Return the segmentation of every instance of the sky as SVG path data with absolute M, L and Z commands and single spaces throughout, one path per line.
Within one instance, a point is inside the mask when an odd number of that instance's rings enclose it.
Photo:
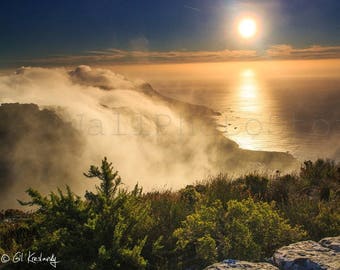
M 340 1 L 336 0 L 188 0 L 157 1 L 153 0 L 60 0 L 56 1 L 38 0 L 0 0 L 0 66 L 41 65 L 54 65 L 88 63 L 163 62 L 225 61 L 234 60 L 277 59 L 340 58 Z M 237 33 L 237 22 L 241 17 L 250 15 L 255 18 L 258 24 L 258 35 L 253 40 L 242 40 Z

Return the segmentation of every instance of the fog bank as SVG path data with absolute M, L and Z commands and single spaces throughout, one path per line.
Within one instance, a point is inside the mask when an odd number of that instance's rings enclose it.
M 219 114 L 206 107 L 181 102 L 162 96 L 147 83 L 142 81 L 132 81 L 107 69 L 92 69 L 87 66 L 80 66 L 73 70 L 36 68 L 21 68 L 14 74 L 0 77 L 0 103 L 35 104 L 39 107 L 32 105 L 1 105 L 1 119 L 6 119 L 1 126 L 2 141 L 6 140 L 6 147 L 1 147 L 0 158 L 1 171 L 7 170 L 0 177 L 1 184 L 6 187 L 2 192 L 7 194 L 0 207 L 16 206 L 15 199 L 22 198 L 23 191 L 29 186 L 45 191 L 56 186 L 62 186 L 67 182 L 78 194 L 85 189 L 93 187 L 93 182 L 82 177 L 82 173 L 92 164 L 98 164 L 103 156 L 107 156 L 122 177 L 125 184 L 129 187 L 138 182 L 147 190 L 158 188 L 179 188 L 212 174 L 223 172 L 238 174 L 254 170 L 285 170 L 297 164 L 291 154 L 242 150 L 236 143 L 226 138 L 216 130 L 214 119 Z

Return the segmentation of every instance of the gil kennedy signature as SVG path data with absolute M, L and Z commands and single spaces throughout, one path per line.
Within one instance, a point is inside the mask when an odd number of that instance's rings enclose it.
M 2 254 L 0 260 L 2 264 L 12 263 L 14 264 L 18 263 L 37 264 L 42 263 L 46 263 L 50 264 L 53 268 L 57 268 L 57 264 L 61 261 L 57 261 L 56 257 L 53 253 L 49 256 L 45 256 L 42 252 L 39 253 L 28 251 L 28 253 L 20 252 L 18 252 L 11 256 L 7 254 Z

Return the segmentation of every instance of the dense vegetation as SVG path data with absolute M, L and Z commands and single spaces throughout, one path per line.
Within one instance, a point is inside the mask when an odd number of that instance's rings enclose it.
M 19 202 L 34 208 L 29 212 L 10 210 L 2 211 L 0 215 L 0 253 L 14 254 L 18 251 L 41 251 L 45 254 L 55 254 L 60 261 L 58 269 L 200 269 L 209 264 L 227 258 L 253 260 L 263 260 L 271 255 L 276 248 L 295 241 L 306 239 L 318 240 L 324 236 L 340 235 L 340 166 L 329 160 L 306 161 L 298 174 L 281 175 L 278 171 L 273 177 L 255 173 L 231 180 L 227 175 L 219 175 L 177 191 L 166 190 L 144 193 L 138 185 L 132 190 L 123 189 L 120 177 L 105 157 L 100 167 L 91 166 L 85 177 L 99 179 L 100 185 L 96 187 L 96 192 L 86 192 L 84 197 L 77 196 L 68 188 L 64 191 L 59 190 L 46 196 L 33 189 L 27 191 L 31 198 L 30 202 Z M 32 269 L 32 265 L 23 264 L 7 265 L 11 269 Z

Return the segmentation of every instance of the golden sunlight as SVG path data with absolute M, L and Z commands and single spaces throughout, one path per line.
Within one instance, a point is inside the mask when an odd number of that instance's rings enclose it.
M 257 24 L 255 20 L 251 18 L 245 18 L 241 20 L 238 26 L 238 29 L 239 33 L 243 38 L 248 39 L 252 37 L 254 37 L 257 32 Z
M 258 97 L 258 90 L 259 92 L 257 81 L 255 76 L 255 72 L 251 69 L 245 69 L 241 71 L 240 76 L 239 95 L 242 106 L 241 110 L 243 111 L 252 112 L 259 112 L 260 109 L 259 106 L 260 101 Z

